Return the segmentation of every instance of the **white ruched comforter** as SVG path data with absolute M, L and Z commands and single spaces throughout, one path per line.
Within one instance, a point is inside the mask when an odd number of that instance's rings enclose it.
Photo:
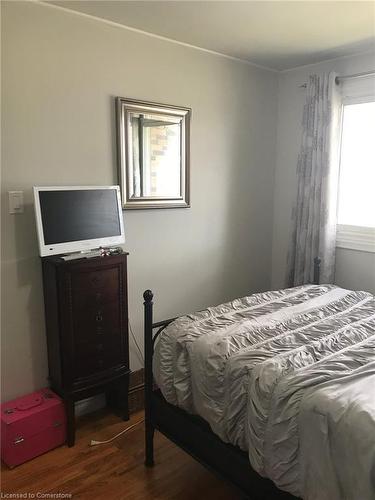
M 157 341 L 154 358 L 154 377 L 167 401 L 204 418 L 220 438 L 248 452 L 251 465 L 260 475 L 268 477 L 281 489 L 308 500 L 375 500 L 375 297 L 368 293 L 348 291 L 332 285 L 307 285 L 290 289 L 256 294 L 179 318 L 164 330 Z

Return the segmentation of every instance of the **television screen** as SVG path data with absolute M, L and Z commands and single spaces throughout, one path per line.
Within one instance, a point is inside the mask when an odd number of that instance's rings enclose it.
M 120 212 L 118 187 L 108 188 L 93 187 L 68 189 L 70 188 L 36 188 L 36 198 L 35 196 L 38 228 L 41 255 L 83 250 L 89 248 L 92 241 L 91 248 L 124 242 L 121 210 Z
M 116 236 L 121 235 L 116 192 L 112 190 L 99 190 L 76 191 L 43 191 L 39 193 L 42 220 L 45 244 L 52 244 Z

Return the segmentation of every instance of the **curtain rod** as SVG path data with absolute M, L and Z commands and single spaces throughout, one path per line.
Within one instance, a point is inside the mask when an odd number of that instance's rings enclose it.
M 375 75 L 375 71 L 371 71 L 367 72 L 357 73 L 356 74 L 340 76 L 336 77 L 335 81 L 336 83 L 337 84 L 348 79 L 352 79 L 361 78 L 369 76 Z M 305 88 L 307 87 L 307 83 L 305 83 L 301 85 L 300 84 L 299 88 Z
M 366 72 L 363 72 L 350 75 L 340 76 L 336 77 L 336 83 L 340 83 L 340 82 L 348 79 L 352 79 L 361 78 L 363 77 L 375 75 L 375 71 L 370 71 Z

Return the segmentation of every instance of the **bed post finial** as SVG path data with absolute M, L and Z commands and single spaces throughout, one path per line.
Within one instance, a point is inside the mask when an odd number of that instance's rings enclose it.
M 314 260 L 314 267 L 313 280 L 313 284 L 319 285 L 320 283 L 320 272 L 321 260 L 319 257 L 315 257 Z
M 151 290 L 147 290 L 143 293 L 143 297 L 144 299 L 145 305 L 151 303 L 153 299 L 153 292 Z
M 147 290 L 143 293 L 144 303 L 144 368 L 145 390 L 145 466 L 151 466 L 154 464 L 153 453 L 153 444 L 154 428 L 152 423 L 151 408 L 151 401 L 153 386 L 152 358 L 153 356 L 153 294 L 151 290 Z

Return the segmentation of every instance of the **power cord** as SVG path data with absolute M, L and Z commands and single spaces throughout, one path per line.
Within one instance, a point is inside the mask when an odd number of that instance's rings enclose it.
M 132 338 L 135 344 L 138 351 L 139 357 L 142 364 L 143 366 L 144 362 L 144 358 L 141 350 L 134 334 L 132 328 L 130 321 L 131 320 L 128 320 L 129 328 Z
M 138 425 L 144 422 L 144 419 L 141 419 L 141 420 L 131 425 L 117 434 L 111 438 L 103 441 L 91 440 L 90 445 L 90 446 L 94 446 L 98 445 L 107 444 L 113 441 L 122 435 L 126 433 Z
M 123 430 L 111 438 L 103 441 L 91 440 L 90 445 L 90 446 L 94 446 L 98 445 L 107 444 L 113 441 L 122 435 L 126 433 L 138 425 L 144 422 L 144 419 L 141 419 L 141 420 Z M 144 358 L 141 350 L 132 329 L 131 325 L 130 320 L 128 320 L 129 328 L 131 335 L 138 352 L 141 363 L 144 364 Z

